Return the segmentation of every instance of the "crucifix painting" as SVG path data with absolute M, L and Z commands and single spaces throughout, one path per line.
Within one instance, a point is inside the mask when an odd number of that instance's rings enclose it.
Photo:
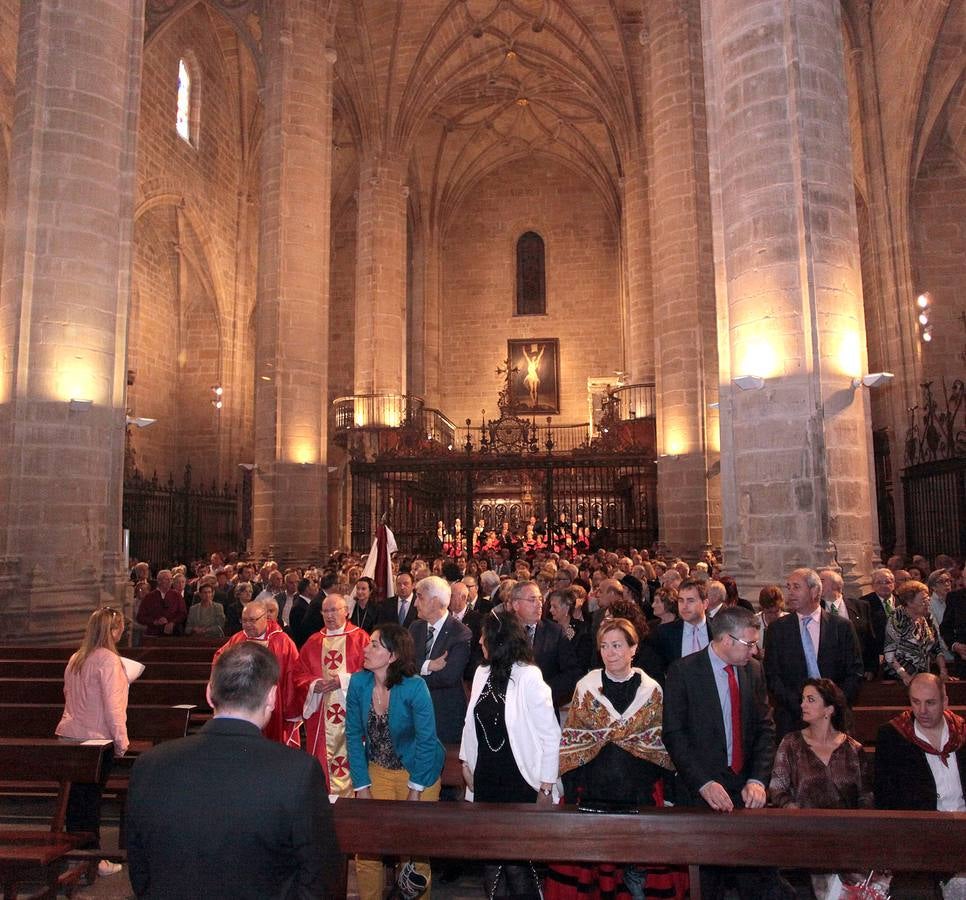
M 544 339 L 508 340 L 508 358 L 510 362 L 510 411 L 518 415 L 541 414 L 559 414 L 559 339 Z

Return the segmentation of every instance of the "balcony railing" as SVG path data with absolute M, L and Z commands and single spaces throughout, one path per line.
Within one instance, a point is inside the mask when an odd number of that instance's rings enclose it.
M 354 429 L 379 429 L 409 426 L 416 427 L 426 438 L 448 446 L 453 444 L 456 431 L 455 425 L 439 410 L 425 407 L 423 399 L 413 395 L 387 394 L 363 394 L 337 398 L 333 403 L 336 433 L 345 433 Z
M 619 418 L 624 421 L 651 417 L 656 416 L 655 393 L 655 386 L 651 383 L 638 383 L 616 388 L 610 394 L 619 401 Z

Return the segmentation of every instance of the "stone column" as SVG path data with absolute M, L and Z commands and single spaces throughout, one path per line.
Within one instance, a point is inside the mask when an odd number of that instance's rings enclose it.
M 125 357 L 133 222 L 134 160 L 143 40 L 144 2 L 96 0 L 81 4 L 37 0 L 21 4 L 15 97 L 0 301 L 0 535 L 0 609 L 4 610 L 0 640 L 73 642 L 80 634 L 93 607 L 108 603 L 121 607 L 126 599 L 121 523 L 126 377 Z
M 256 318 L 254 545 L 257 555 L 270 555 L 285 563 L 314 561 L 329 550 L 326 544 L 327 441 L 328 405 L 327 382 L 332 116 L 332 71 L 336 53 L 326 49 L 331 32 L 318 5 L 282 0 L 265 5 L 263 45 L 265 49 L 264 132 L 261 147 L 259 258 Z
M 761 583 L 781 582 L 793 567 L 838 564 L 847 578 L 869 570 L 877 543 L 868 396 L 850 384 L 867 366 L 839 0 L 705 0 L 703 8 L 705 71 L 707 84 L 721 382 L 721 424 L 725 562 L 749 597 Z M 747 390 L 740 390 L 732 379 L 754 375 L 759 381 L 742 378 Z
M 371 149 L 364 152 L 360 167 L 356 269 L 356 310 L 354 352 L 355 394 L 406 394 L 406 283 L 407 211 L 408 194 L 406 160 L 402 155 L 388 151 Z M 394 405 L 381 412 L 377 406 L 375 414 L 379 424 L 396 425 L 399 407 Z
M 651 292 L 647 190 L 647 181 L 644 169 L 646 164 L 642 153 L 634 158 L 623 180 L 623 229 L 627 324 L 625 338 L 625 358 L 628 371 L 628 383 L 652 383 L 655 377 L 653 303 Z
M 653 334 L 656 381 L 658 452 L 658 510 L 660 541 L 669 552 L 693 560 L 705 549 L 720 544 L 720 517 L 717 422 L 708 405 L 717 400 L 717 358 L 714 307 L 714 274 L 711 259 L 711 228 L 707 178 L 707 143 L 704 116 L 698 0 L 646 3 L 645 21 L 648 33 L 647 122 L 653 299 Z

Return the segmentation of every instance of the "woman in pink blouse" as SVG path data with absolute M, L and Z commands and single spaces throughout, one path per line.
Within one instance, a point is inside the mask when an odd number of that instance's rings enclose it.
M 124 615 L 110 607 L 102 607 L 91 613 L 80 648 L 70 659 L 64 675 L 65 709 L 55 735 L 70 740 L 104 739 L 113 741 L 115 757 L 123 757 L 129 746 L 126 724 L 129 683 L 116 646 L 125 629 Z M 103 788 L 102 784 L 72 784 L 65 821 L 68 831 L 93 833 L 99 842 L 100 807 Z M 106 875 L 119 871 L 121 866 L 102 860 L 98 867 L 99 874 Z

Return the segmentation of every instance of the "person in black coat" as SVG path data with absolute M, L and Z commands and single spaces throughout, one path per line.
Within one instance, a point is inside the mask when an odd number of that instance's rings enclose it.
M 277 699 L 278 663 L 269 651 L 253 642 L 244 642 L 220 655 L 213 668 L 208 692 L 216 714 L 198 734 L 159 745 L 140 756 L 133 767 L 127 802 L 127 842 L 131 885 L 137 897 L 173 899 L 205 897 L 214 900 L 321 897 L 335 895 L 343 865 L 335 836 L 324 774 L 315 757 L 266 739 L 260 732 L 271 716 Z
M 400 624 L 407 629 L 419 619 L 415 600 L 413 575 L 409 572 L 400 572 L 395 579 L 396 594 L 379 603 L 377 624 L 392 623 Z
M 532 581 L 520 581 L 513 587 L 508 602 L 511 611 L 517 615 L 523 625 L 532 648 L 536 665 L 540 668 L 544 681 L 551 689 L 554 705 L 557 709 L 571 700 L 575 686 L 582 674 L 573 646 L 557 623 L 541 619 L 543 600 L 539 587 Z
M 775 720 L 778 738 L 801 726 L 800 709 L 802 688 L 809 677 L 828 677 L 842 690 L 851 705 L 863 678 L 862 658 L 854 628 L 845 618 L 822 611 L 820 607 L 821 581 L 817 573 L 810 569 L 797 569 L 789 575 L 786 591 L 786 602 L 793 613 L 773 622 L 766 631 L 764 645 L 764 659 L 767 684 L 775 706 Z M 817 672 L 809 672 L 803 637 L 803 621 L 812 618 L 810 629 L 818 631 L 818 639 L 811 638 L 813 645 L 817 643 Z
M 889 568 L 879 568 L 872 572 L 872 591 L 860 597 L 868 604 L 870 612 L 870 620 L 875 643 L 875 651 L 877 658 L 881 659 L 884 650 L 885 630 L 888 619 L 894 615 L 895 611 L 894 591 L 895 587 L 895 576 Z
M 822 607 L 831 614 L 839 614 L 841 618 L 843 610 L 855 630 L 861 650 L 864 670 L 868 679 L 878 674 L 879 662 L 875 639 L 871 623 L 870 605 L 860 598 L 846 598 L 843 593 L 844 583 L 840 573 L 830 569 L 823 569 L 818 572 L 822 583 Z

